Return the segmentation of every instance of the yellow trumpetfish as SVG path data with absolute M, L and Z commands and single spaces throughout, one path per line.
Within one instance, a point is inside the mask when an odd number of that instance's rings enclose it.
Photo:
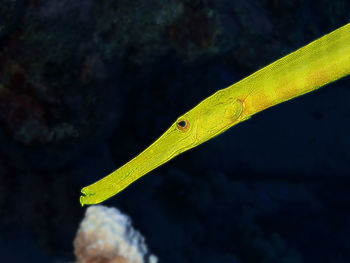
M 84 187 L 81 191 L 83 195 L 79 198 L 81 205 L 99 203 L 115 195 L 137 179 L 183 152 L 192 148 L 204 142 L 225 131 L 231 127 L 247 119 L 254 114 L 270 107 L 314 90 L 331 82 L 350 74 L 350 23 L 322 37 L 265 67 L 240 81 L 224 89 L 220 90 L 204 100 L 188 112 L 178 118 L 162 136 L 136 157 L 109 175 L 91 185 Z

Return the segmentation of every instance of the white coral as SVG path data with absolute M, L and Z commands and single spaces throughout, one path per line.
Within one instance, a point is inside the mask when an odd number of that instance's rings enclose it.
M 133 229 L 130 218 L 122 213 L 116 208 L 109 208 L 105 206 L 97 205 L 99 206 L 90 206 L 86 212 L 85 217 L 81 223 L 74 242 L 74 251 L 78 263 L 157 263 L 158 259 L 153 255 L 147 256 L 147 247 L 143 236 L 137 231 Z

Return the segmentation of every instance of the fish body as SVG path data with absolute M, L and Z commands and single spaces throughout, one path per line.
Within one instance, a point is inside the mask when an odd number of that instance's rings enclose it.
M 178 155 L 220 134 L 236 124 L 248 119 L 253 115 L 268 108 L 317 89 L 327 84 L 350 74 L 350 23 L 349 23 L 259 70 L 238 82 L 224 89 L 218 91 L 178 118 L 163 135 L 136 157 L 109 175 L 81 190 L 82 194 L 80 201 L 81 205 L 99 203 L 113 196 L 139 178 Z

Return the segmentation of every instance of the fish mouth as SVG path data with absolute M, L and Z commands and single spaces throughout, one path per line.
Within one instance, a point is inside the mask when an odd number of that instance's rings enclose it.
M 83 204 L 87 204 L 89 203 L 88 200 L 93 197 L 93 196 L 97 194 L 94 192 L 90 192 L 85 186 L 81 191 L 81 195 L 79 200 L 82 207 L 85 205 Z

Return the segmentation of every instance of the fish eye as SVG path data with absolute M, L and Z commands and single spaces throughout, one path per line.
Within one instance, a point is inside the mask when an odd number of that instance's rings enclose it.
M 182 131 L 188 130 L 187 129 L 189 126 L 189 124 L 187 120 L 181 120 L 177 122 L 177 128 Z

